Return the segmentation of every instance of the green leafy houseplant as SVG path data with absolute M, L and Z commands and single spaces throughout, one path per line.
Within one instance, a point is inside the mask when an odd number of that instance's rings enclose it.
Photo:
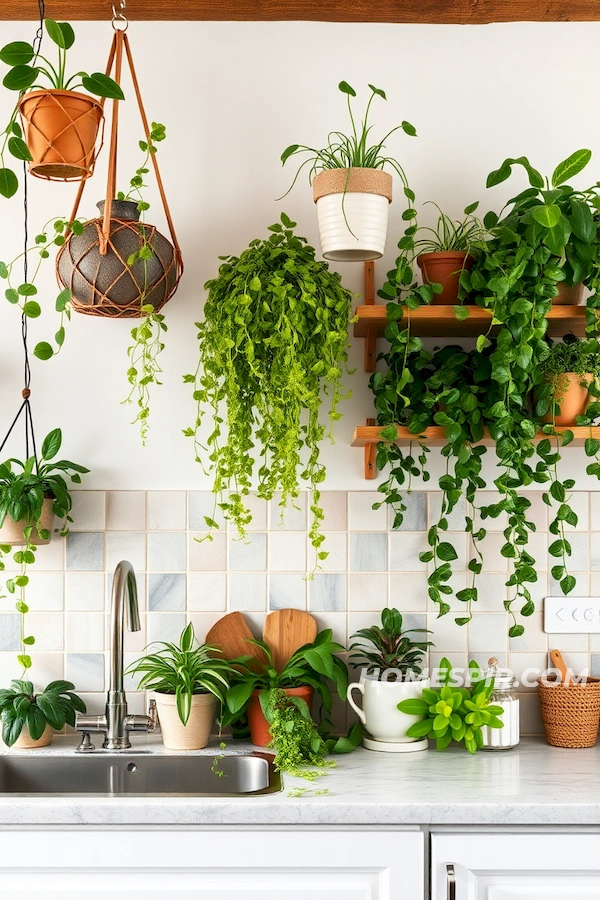
M 141 676 L 139 683 L 139 689 L 175 695 L 178 714 L 183 725 L 187 725 L 190 717 L 193 696 L 197 694 L 213 694 L 222 705 L 234 671 L 227 661 L 214 657 L 219 651 L 208 644 L 196 645 L 193 624 L 189 623 L 183 631 L 178 645 L 168 642 L 159 642 L 160 648 L 136 661 L 127 670 L 128 674 Z
M 341 286 L 340 276 L 315 258 L 315 250 L 293 232 L 295 224 L 283 213 L 282 224 L 271 225 L 269 239 L 253 241 L 240 257 L 225 257 L 217 277 L 206 284 L 208 292 L 204 322 L 198 323 L 199 361 L 195 374 L 184 375 L 184 381 L 193 384 L 198 413 L 193 427 L 183 432 L 194 440 L 196 460 L 202 463 L 208 456 L 208 468 L 213 472 L 215 501 L 243 537 L 251 516 L 246 502 L 256 474 L 259 496 L 269 500 L 280 490 L 282 508 L 299 496 L 301 480 L 307 483 L 311 493 L 310 538 L 320 561 L 328 555 L 322 549 L 320 487 L 327 473 L 320 459 L 320 446 L 327 428 L 318 420 L 324 392 L 330 401 L 328 413 L 331 423 L 340 418 L 338 402 L 348 397 L 342 394 L 341 377 L 347 362 L 347 331 L 351 313 L 351 294 Z M 213 415 L 212 430 L 204 445 L 200 435 L 206 404 Z M 213 516 L 205 519 L 209 530 L 218 527 Z
M 554 415 L 564 396 L 566 388 L 565 373 L 571 373 L 581 376 L 580 381 L 594 396 L 598 396 L 598 381 L 600 377 L 600 353 L 598 341 L 594 339 L 581 340 L 573 335 L 565 335 L 563 342 L 550 342 L 547 356 L 540 360 L 538 375 L 538 383 L 535 390 L 535 411 L 537 416 L 541 417 L 548 414 Z
M 401 681 L 411 674 L 420 675 L 423 655 L 427 652 L 428 647 L 433 646 L 432 642 L 414 640 L 410 635 L 418 633 L 428 633 L 428 629 L 403 629 L 403 621 L 401 613 L 396 609 L 385 608 L 381 614 L 381 626 L 377 625 L 359 630 L 351 639 L 360 638 L 360 641 L 351 644 L 350 649 L 360 651 L 351 655 L 349 659 L 356 667 L 366 667 L 369 674 L 380 673 L 390 669 L 398 670 Z
M 49 85 L 52 90 L 63 91 L 74 91 L 82 87 L 94 96 L 117 99 L 125 99 L 122 90 L 113 79 L 99 72 L 90 75 L 80 71 L 68 78 L 66 71 L 67 51 L 74 45 L 75 33 L 70 23 L 44 19 L 46 34 L 57 47 L 58 58 L 55 64 L 35 50 L 32 44 L 23 41 L 11 42 L 0 49 L 0 60 L 10 67 L 2 82 L 4 87 L 19 94 Z M 0 194 L 8 198 L 14 195 L 18 188 L 18 179 L 13 170 L 6 166 L 4 157 L 7 152 L 19 161 L 30 161 L 32 157 L 17 120 L 19 107 L 17 102 L 4 132 L 0 152 Z M 41 75 L 46 84 L 37 83 Z
M 392 134 L 399 130 L 410 136 L 416 136 L 416 130 L 407 120 L 392 129 L 378 142 L 370 144 L 370 136 L 369 113 L 375 96 L 387 101 L 386 93 L 381 89 L 369 84 L 371 93 L 365 111 L 364 119 L 357 125 L 352 106 L 352 99 L 356 97 L 356 90 L 345 81 L 341 81 L 337 88 L 346 96 L 348 110 L 352 131 L 349 136 L 339 131 L 332 131 L 329 135 L 327 145 L 321 149 L 295 144 L 288 146 L 280 156 L 283 166 L 292 156 L 309 154 L 307 158 L 300 164 L 288 193 L 293 187 L 300 173 L 305 166 L 310 165 L 309 173 L 311 181 L 314 174 L 327 169 L 342 169 L 359 168 L 382 169 L 389 164 L 400 177 L 404 187 L 404 194 L 411 203 L 414 198 L 403 169 L 399 162 L 385 153 L 385 143 Z
M 237 671 L 226 697 L 227 711 L 223 718 L 223 726 L 235 725 L 245 713 L 255 691 L 259 691 L 260 706 L 271 731 L 272 745 L 277 751 L 276 764 L 281 770 L 311 778 L 319 774 L 308 771 L 310 766 L 321 768 L 333 765 L 325 760 L 327 753 L 349 753 L 358 746 L 362 737 L 362 728 L 355 726 L 346 737 L 329 737 L 332 705 L 331 684 L 341 699 L 345 700 L 348 684 L 348 673 L 345 663 L 336 654 L 344 652 L 343 646 L 333 641 L 331 628 L 318 633 L 314 642 L 297 649 L 280 673 L 275 669 L 270 648 L 262 641 L 254 641 L 264 652 L 267 664 L 256 671 L 256 659 L 250 656 L 240 657 L 232 662 Z M 285 688 L 312 687 L 320 699 L 324 713 L 322 724 L 317 727 L 303 698 L 286 695 Z
M 13 680 L 9 689 L 0 689 L 0 716 L 2 723 L 2 737 L 5 744 L 11 748 L 19 738 L 24 728 L 28 730 L 31 738 L 36 741 L 42 737 L 47 726 L 60 731 L 67 723 L 74 728 L 76 712 L 86 713 L 86 705 L 78 695 L 74 693 L 74 685 L 70 682 L 61 680 L 52 682 L 41 693 L 36 693 L 31 681 Z
M 446 657 L 440 662 L 441 684 L 439 688 L 427 688 L 423 690 L 423 699 L 407 699 L 398 704 L 399 710 L 410 715 L 424 716 L 422 720 L 409 727 L 406 734 L 415 739 L 424 737 L 435 739 L 438 750 L 444 750 L 453 742 L 463 746 L 472 754 L 483 746 L 482 727 L 501 728 L 504 724 L 501 718 L 503 707 L 489 704 L 494 687 L 494 678 L 478 677 L 480 670 L 476 661 L 470 661 L 469 668 L 472 674 L 470 687 L 453 687 L 453 674 L 451 664 Z
M 434 227 L 420 226 L 415 232 L 411 232 L 400 241 L 399 250 L 415 251 L 415 255 L 426 253 L 449 251 L 463 251 L 470 253 L 475 249 L 484 245 L 486 231 L 482 222 L 472 214 L 478 209 L 478 201 L 466 207 L 464 211 L 464 217 L 460 220 L 454 220 L 447 214 L 433 201 L 427 201 L 426 205 L 430 204 L 436 207 L 438 214 L 438 219 Z
M 0 529 L 8 518 L 16 523 L 22 523 L 22 546 L 14 552 L 13 559 L 19 568 L 19 574 L 7 580 L 6 588 L 10 594 L 17 597 L 16 608 L 21 617 L 21 639 L 22 649 L 17 659 L 25 671 L 32 666 L 28 649 L 36 640 L 25 632 L 24 618 L 29 609 L 25 601 L 26 588 L 29 582 L 28 567 L 35 562 L 36 544 L 36 535 L 43 541 L 50 539 L 50 532 L 42 523 L 45 501 L 50 501 L 52 512 L 62 523 L 59 530 L 61 535 L 66 535 L 71 518 L 72 499 L 69 490 L 67 479 L 76 484 L 81 483 L 81 475 L 89 472 L 87 468 L 67 460 L 55 460 L 62 444 L 62 431 L 55 428 L 43 441 L 40 459 L 33 456 L 24 461 L 11 458 L 0 465 Z M 0 544 L 0 571 L 6 570 L 2 557 L 11 552 L 11 545 Z

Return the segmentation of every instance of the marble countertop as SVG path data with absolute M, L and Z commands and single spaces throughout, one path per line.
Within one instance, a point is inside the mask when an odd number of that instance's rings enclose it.
M 38 797 L 0 793 L 0 826 L 27 825 L 260 825 L 600 825 L 600 748 L 577 750 L 551 748 L 541 739 L 525 739 L 516 750 L 494 753 L 478 752 L 474 757 L 459 749 L 393 755 L 360 749 L 347 756 L 336 757 L 337 767 L 314 783 L 286 776 L 282 793 L 240 798 L 124 797 L 91 796 L 81 797 Z M 3 751 L 15 755 L 71 755 L 77 742 L 74 737 L 57 737 L 49 749 L 32 751 Z M 135 749 L 155 753 L 166 753 L 157 738 L 135 737 Z M 216 739 L 203 753 L 220 753 Z M 307 789 L 303 796 L 289 796 L 289 792 L 302 787 Z M 234 744 L 232 752 L 255 749 Z M 316 796 L 315 791 L 326 789 L 328 793 Z

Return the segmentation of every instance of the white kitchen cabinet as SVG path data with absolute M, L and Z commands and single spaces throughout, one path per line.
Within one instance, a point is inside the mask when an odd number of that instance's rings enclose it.
M 431 900 L 600 900 L 600 834 L 578 834 L 572 831 L 566 834 L 546 833 L 433 834 L 431 842 Z
M 87 900 L 259 900 L 424 900 L 424 835 L 418 831 L 310 829 L 242 829 L 104 830 L 82 827 L 70 829 L 4 831 L 0 833 L 0 900 L 66 900 L 83 896 Z

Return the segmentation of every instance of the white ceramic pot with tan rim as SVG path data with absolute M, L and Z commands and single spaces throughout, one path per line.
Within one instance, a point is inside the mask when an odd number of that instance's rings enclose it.
M 28 726 L 24 725 L 21 735 L 13 745 L 13 749 L 36 749 L 45 747 L 51 744 L 54 732 L 51 726 L 47 724 L 42 736 L 37 740 L 33 740 L 30 735 Z
M 0 544 L 16 546 L 21 546 L 26 545 L 28 541 L 24 536 L 24 530 L 29 523 L 24 519 L 15 522 L 7 516 L 0 530 Z M 40 523 L 42 530 L 48 530 L 51 535 L 54 528 L 55 516 L 53 509 L 54 498 L 46 498 L 43 502 L 42 513 L 40 519 Z M 29 542 L 33 544 L 37 546 L 45 545 L 50 543 L 50 538 L 46 539 L 40 538 L 37 528 L 34 528 L 31 535 Z
M 392 178 L 390 174 L 381 170 L 355 167 L 348 169 L 329 169 L 321 172 L 313 178 L 313 197 L 316 204 L 322 253 L 325 259 L 345 262 L 349 261 L 362 262 L 381 258 L 384 252 L 387 233 L 389 204 L 392 200 Z
M 198 694 L 193 695 L 190 716 L 186 726 L 182 723 L 177 710 L 175 694 L 166 694 L 155 692 L 158 717 L 164 746 L 168 749 L 177 750 L 196 750 L 206 747 L 210 739 L 217 706 L 217 698 L 210 693 Z
M 400 702 L 407 699 L 421 699 L 423 690 L 430 687 L 429 679 L 406 681 L 381 681 L 374 677 L 367 677 L 359 682 L 350 684 L 347 693 L 348 702 L 355 711 L 368 732 L 375 741 L 394 744 L 399 743 L 410 743 L 418 739 L 408 737 L 406 733 L 409 727 L 419 721 L 422 717 L 409 715 L 400 711 L 397 707 Z M 352 695 L 356 689 L 363 695 L 362 709 L 357 706 Z

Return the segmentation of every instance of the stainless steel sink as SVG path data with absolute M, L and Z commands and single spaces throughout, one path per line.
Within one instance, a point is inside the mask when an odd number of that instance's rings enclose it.
M 153 756 L 132 752 L 115 755 L 101 754 L 84 756 L 50 757 L 0 756 L 0 794 L 22 795 L 161 796 L 253 796 L 282 791 L 281 775 L 274 768 L 272 754 L 257 752 L 235 755 L 167 756 Z

